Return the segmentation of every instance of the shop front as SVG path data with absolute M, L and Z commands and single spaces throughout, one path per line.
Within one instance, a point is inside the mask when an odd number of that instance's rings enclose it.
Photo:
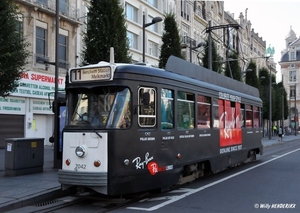
M 55 89 L 55 76 L 36 72 L 29 71 L 24 73 L 19 81 L 19 86 L 8 96 L 4 98 L 0 96 L 0 148 L 5 148 L 5 138 L 45 138 L 44 145 L 52 145 L 48 140 L 53 133 L 54 125 L 54 115 L 51 108 Z M 64 90 L 65 84 L 65 77 L 58 77 L 58 85 L 59 91 Z

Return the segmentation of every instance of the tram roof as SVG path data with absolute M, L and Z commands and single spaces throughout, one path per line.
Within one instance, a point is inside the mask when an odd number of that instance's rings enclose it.
M 166 70 L 175 73 L 189 77 L 209 83 L 215 85 L 232 90 L 236 91 L 253 96 L 259 97 L 259 93 L 258 89 L 242 82 L 236 80 L 223 75 L 198 65 L 191 63 L 187 61 L 174 56 L 170 56 L 167 62 L 166 66 Z

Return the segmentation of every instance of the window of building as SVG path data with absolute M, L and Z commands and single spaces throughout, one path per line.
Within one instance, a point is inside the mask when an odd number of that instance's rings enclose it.
M 289 82 L 296 82 L 296 71 L 294 70 L 290 71 L 289 72 Z
M 197 112 L 198 114 L 197 127 L 202 129 L 205 128 L 210 128 L 211 126 L 211 98 L 206 96 L 200 95 L 198 95 L 197 98 Z
M 185 1 L 181 1 L 181 18 L 182 16 L 185 20 L 190 21 L 191 21 L 191 12 L 192 8 L 190 4 L 189 6 L 189 2 Z
M 138 91 L 139 97 L 138 96 L 139 102 L 138 121 L 139 126 L 144 127 L 154 127 L 156 124 L 156 91 L 154 88 L 144 87 L 140 87 Z
M 295 60 L 296 59 L 295 54 L 295 52 L 293 51 L 291 52 L 290 53 L 290 60 Z
M 290 98 L 295 98 L 296 92 L 295 86 L 291 86 L 290 89 Z
M 127 32 L 127 36 L 129 43 L 129 47 L 134 49 L 138 49 L 138 37 L 137 35 L 132 33 L 128 31 Z
M 125 8 L 126 18 L 129 20 L 136 22 L 138 22 L 138 9 L 127 3 L 126 2 Z
M 36 55 L 41 57 L 45 57 L 47 56 L 46 52 L 47 36 L 46 38 L 47 32 L 47 30 L 40 27 L 36 27 Z
M 173 129 L 174 127 L 174 93 L 172 90 L 166 89 L 162 89 L 161 94 L 161 128 L 164 129 Z
M 155 24 L 150 25 L 148 28 L 152 31 L 158 33 L 159 25 L 159 23 L 155 23 Z M 151 23 L 154 17 L 150 16 L 148 16 L 148 23 Z
M 177 117 L 178 125 L 178 129 L 192 129 L 194 128 L 195 108 L 195 95 L 191 93 L 180 91 L 178 91 L 177 96 L 177 106 L 178 112 Z
M 36 0 L 37 2 L 38 3 L 42 5 L 47 6 L 47 4 L 48 0 Z
M 149 52 L 148 53 L 153 56 L 158 57 L 159 55 L 158 43 L 157 45 L 155 42 L 149 41 Z
M 60 68 L 68 69 L 67 60 L 67 39 L 68 37 L 63 35 L 59 35 L 59 49 L 58 50 L 59 65 Z
M 23 22 L 21 21 L 19 21 L 16 27 L 16 31 L 19 33 L 20 37 L 19 36 L 20 42 L 23 38 Z
M 156 8 L 158 7 L 157 0 L 147 0 L 147 2 L 151 5 Z
M 68 7 L 68 0 L 59 0 L 59 10 L 62 14 L 67 15 Z

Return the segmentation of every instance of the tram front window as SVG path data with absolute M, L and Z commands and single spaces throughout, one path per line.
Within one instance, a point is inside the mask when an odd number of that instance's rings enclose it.
M 69 95 L 70 99 L 68 105 L 68 109 L 72 116 L 71 117 L 69 125 L 71 127 L 86 128 L 91 125 L 94 128 L 102 129 L 106 128 L 110 129 L 127 128 L 130 126 L 131 118 L 130 108 L 131 110 L 130 102 L 131 98 L 130 89 L 123 87 L 97 87 L 99 88 L 87 89 L 73 90 Z

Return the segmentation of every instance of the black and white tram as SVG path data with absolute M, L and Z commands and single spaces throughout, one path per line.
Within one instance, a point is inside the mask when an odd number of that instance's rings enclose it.
M 58 176 L 63 190 L 72 187 L 91 190 L 108 195 L 120 195 L 168 187 L 192 181 L 208 172 L 221 170 L 225 168 L 256 159 L 256 155 L 263 153 L 261 140 L 262 136 L 262 124 L 261 120 L 262 102 L 257 89 L 181 59 L 171 56 L 165 70 L 143 65 L 121 64 L 110 62 L 102 62 L 92 65 L 70 69 L 66 81 L 66 123 L 63 132 L 63 144 L 62 167 L 59 171 Z

